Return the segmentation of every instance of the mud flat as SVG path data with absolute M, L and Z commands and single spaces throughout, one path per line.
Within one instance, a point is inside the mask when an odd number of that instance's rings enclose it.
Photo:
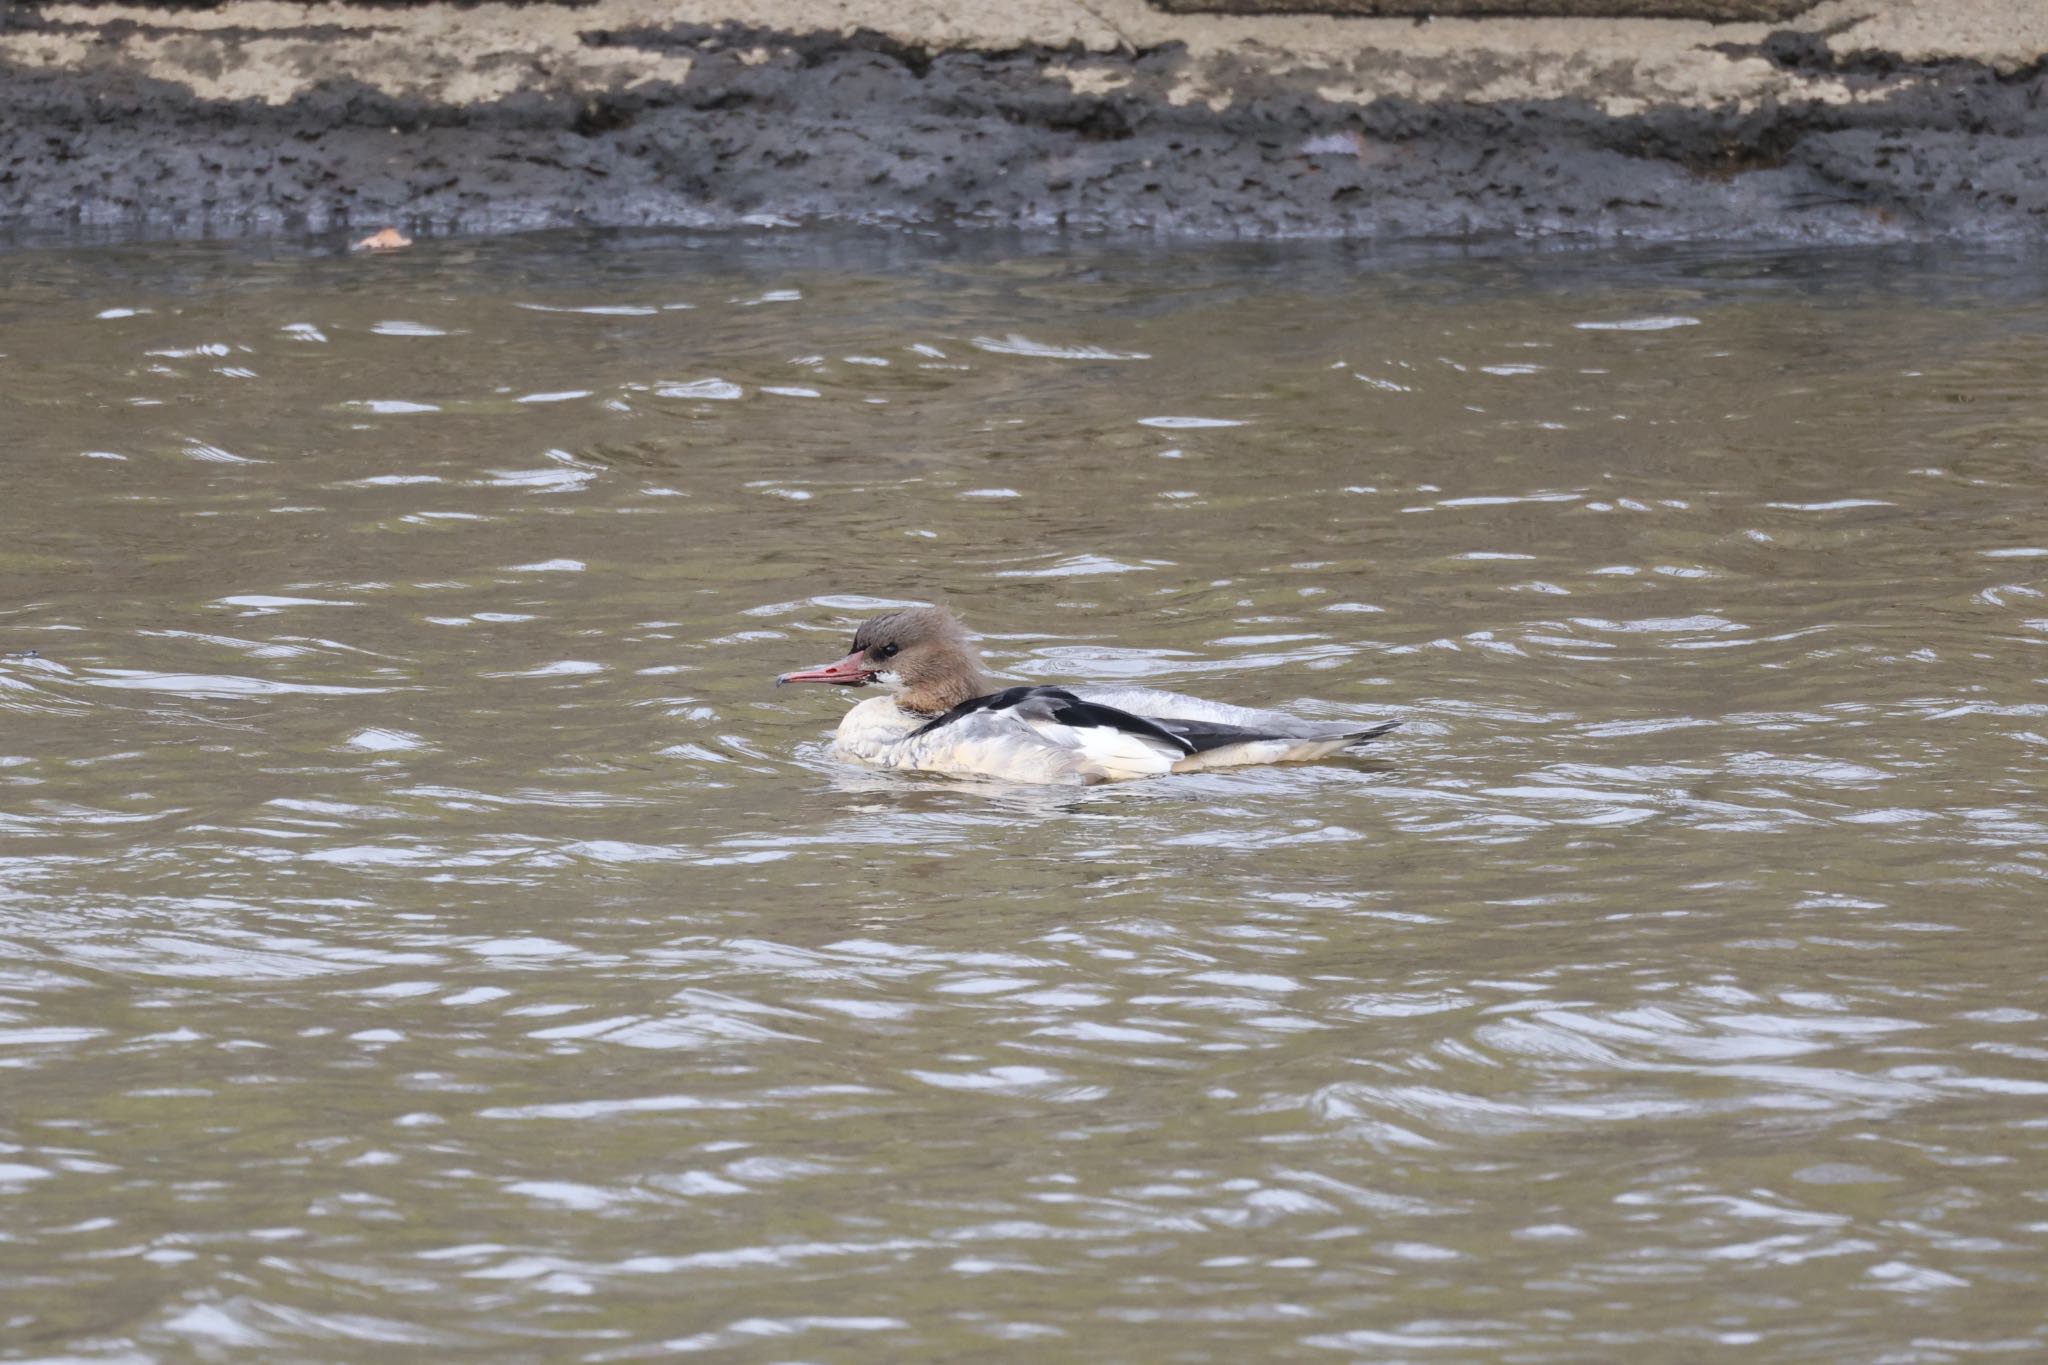
M 587 0 L 583 3 L 18 3 L 0 13 L 0 228 L 32 232 L 84 227 L 179 235 L 341 231 L 395 224 L 417 233 L 833 221 L 1160 232 L 1217 237 L 1395 237 L 1443 234 L 1846 241 L 1913 239 L 2036 240 L 2048 235 L 2048 8 L 2031 0 L 1369 0 L 776 0 Z

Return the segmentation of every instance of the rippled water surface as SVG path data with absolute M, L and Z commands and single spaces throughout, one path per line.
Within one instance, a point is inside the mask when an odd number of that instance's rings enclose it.
M 964 1360 L 1939 1361 L 2048 1354 L 2048 804 L 2048 296 L 2039 260 L 1868 255 L 1353 256 L 1329 249 L 1177 251 L 799 236 L 446 244 L 370 260 L 287 246 L 21 250 L 0 265 L 0 1353 L 20 1359 Z M 826 751 L 846 694 L 769 685 L 774 672 L 837 657 L 853 623 L 883 603 L 939 598 L 962 611 L 1005 677 L 1140 682 L 1323 717 L 1408 718 L 1371 757 L 1081 790 L 1012 789 L 860 772 Z

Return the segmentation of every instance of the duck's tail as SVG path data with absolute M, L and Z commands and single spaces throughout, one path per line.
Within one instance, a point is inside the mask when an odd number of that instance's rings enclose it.
M 1361 746 L 1373 739 L 1380 737 L 1400 727 L 1402 721 L 1397 719 L 1388 721 L 1360 730 L 1343 735 L 1344 743 L 1342 747 L 1354 747 Z
M 1207 734 L 1194 741 L 1195 752 L 1175 763 L 1173 771 L 1186 772 L 1205 768 L 1263 763 L 1312 761 L 1363 744 L 1396 728 L 1400 721 L 1390 721 L 1360 730 L 1347 730 L 1332 726 L 1311 733 L 1273 734 L 1239 731 L 1227 736 Z M 1163 722 L 1171 729 L 1181 722 Z

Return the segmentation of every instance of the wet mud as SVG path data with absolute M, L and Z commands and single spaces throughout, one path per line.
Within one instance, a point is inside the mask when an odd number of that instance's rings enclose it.
M 1038 45 L 942 34 L 925 43 L 871 28 L 796 31 L 753 23 L 605 22 L 652 12 L 604 4 L 574 9 L 561 52 L 535 58 L 535 74 L 495 80 L 507 54 L 449 58 L 446 80 L 382 81 L 349 40 L 388 25 L 380 7 L 313 6 L 296 22 L 182 28 L 190 7 L 164 6 L 160 32 L 127 7 L 14 7 L 0 23 L 0 227 L 19 233 L 85 227 L 177 236 L 341 231 L 395 224 L 415 233 L 824 221 L 1156 232 L 1216 237 L 1494 235 L 1863 241 L 1925 238 L 2032 239 L 2048 230 L 2048 66 L 1859 50 L 1823 30 L 1692 24 L 1687 60 L 1708 55 L 1755 86 L 1723 98 L 1645 99 L 1640 68 L 1593 64 L 1539 97 L 1473 98 L 1498 84 L 1468 56 L 1352 53 L 1319 66 L 1175 42 Z

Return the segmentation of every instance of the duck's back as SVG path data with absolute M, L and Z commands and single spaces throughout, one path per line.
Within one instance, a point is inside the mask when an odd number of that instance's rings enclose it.
M 838 743 L 850 756 L 880 767 L 1031 783 L 1087 783 L 1124 780 L 1217 767 L 1308 760 L 1323 757 L 1393 728 L 1392 723 L 1361 729 L 1348 723 L 1305 721 L 1279 713 L 1217 703 L 1153 689 L 1121 687 L 1067 689 L 1023 686 L 975 698 L 934 719 L 908 713 L 889 698 L 872 699 L 852 709 L 840 726 Z

